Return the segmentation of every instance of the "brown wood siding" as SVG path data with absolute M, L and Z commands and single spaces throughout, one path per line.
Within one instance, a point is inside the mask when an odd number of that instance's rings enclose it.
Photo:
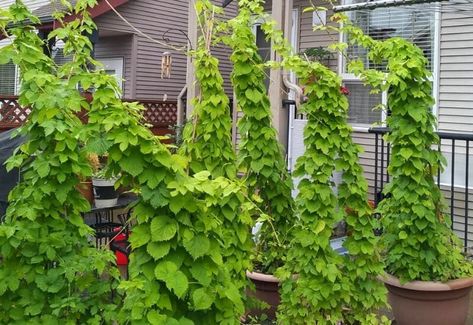
M 98 60 L 102 59 L 113 58 L 123 58 L 124 63 L 123 72 L 123 77 L 125 80 L 123 84 L 123 98 L 132 98 L 131 91 L 132 86 L 131 77 L 131 68 L 132 64 L 131 59 L 132 39 L 132 35 L 123 35 L 125 36 L 104 37 L 100 38 L 96 45 L 95 51 L 95 55 Z
M 186 84 L 186 58 L 184 54 L 151 41 L 140 35 L 136 35 L 137 39 L 136 45 L 135 97 L 145 99 L 162 99 L 166 95 L 169 100 L 176 100 L 179 93 Z M 134 0 L 118 8 L 119 12 L 133 25 L 141 31 L 156 40 L 162 42 L 163 34 L 170 29 L 167 35 L 173 43 L 185 45 L 187 41 L 184 35 L 175 30 L 187 31 L 187 23 L 188 1 L 162 0 Z M 103 30 L 137 34 L 133 29 L 124 22 L 112 11 L 96 19 L 97 26 Z M 171 79 L 161 79 L 161 64 L 162 54 L 167 51 L 171 52 L 173 60 Z

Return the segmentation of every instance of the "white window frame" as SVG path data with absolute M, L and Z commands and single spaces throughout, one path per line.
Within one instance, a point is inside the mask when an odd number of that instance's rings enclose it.
M 432 76 L 431 80 L 433 83 L 433 89 L 432 94 L 435 100 L 435 103 L 431 110 L 437 118 L 438 117 L 439 105 L 438 101 L 439 97 L 439 82 L 440 60 L 440 30 L 441 10 L 439 10 L 440 4 L 435 4 L 436 8 L 434 10 L 434 38 L 433 43 L 434 49 L 432 61 Z M 345 72 L 346 62 L 345 58 L 342 53 L 339 52 L 338 67 L 339 74 L 342 78 L 343 81 L 359 82 L 362 83 L 361 79 L 353 74 L 347 73 Z M 382 126 L 385 126 L 387 117 L 385 108 L 383 109 L 381 115 L 381 120 Z M 387 107 L 387 100 L 388 98 L 386 90 L 382 94 L 382 99 L 381 104 L 385 107 Z M 366 123 L 361 124 L 353 124 L 354 126 L 358 126 L 364 128 L 372 126 Z M 339 33 L 339 39 L 340 43 L 344 43 L 344 33 Z M 346 4 L 346 0 L 342 0 L 342 4 Z M 438 128 L 438 122 L 436 126 Z

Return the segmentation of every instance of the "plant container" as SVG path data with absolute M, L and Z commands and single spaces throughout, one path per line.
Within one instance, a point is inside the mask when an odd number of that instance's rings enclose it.
M 465 325 L 468 314 L 470 292 L 473 285 L 473 278 L 457 279 L 446 282 L 414 281 L 403 284 L 395 277 L 391 275 L 386 275 L 381 278 L 388 290 L 388 299 L 392 309 L 397 325 Z
M 93 178 L 92 180 L 94 193 L 95 205 L 96 208 L 107 208 L 115 206 L 117 204 L 118 200 L 119 193 L 117 191 L 114 186 L 116 179 L 109 179 Z
M 268 317 L 269 320 L 274 320 L 276 317 L 276 312 L 281 300 L 279 292 L 279 286 L 280 282 L 279 279 L 272 275 L 255 272 L 247 272 L 247 277 L 253 282 L 255 286 L 255 290 L 249 290 L 248 295 L 264 302 L 269 305 L 269 308 L 262 310 L 252 310 L 247 314 L 254 316 L 260 316 L 264 314 Z
M 81 181 L 78 185 L 78 189 L 79 191 L 90 204 L 93 204 L 94 202 L 94 194 L 92 182 L 93 181 L 89 180 L 87 181 Z

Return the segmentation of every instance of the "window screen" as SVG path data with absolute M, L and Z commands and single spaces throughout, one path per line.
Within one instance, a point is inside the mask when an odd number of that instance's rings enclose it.
M 349 92 L 348 98 L 349 102 L 349 117 L 348 122 L 356 124 L 371 124 L 382 121 L 382 112 L 379 110 L 373 110 L 373 108 L 382 103 L 382 94 L 370 94 L 371 87 L 365 85 L 360 81 L 354 81 L 345 81 L 343 85 L 348 88 Z
M 6 95 L 10 96 L 15 95 L 16 72 L 16 68 L 14 64 L 11 62 L 7 63 L 9 64 L 0 65 L 0 95 Z

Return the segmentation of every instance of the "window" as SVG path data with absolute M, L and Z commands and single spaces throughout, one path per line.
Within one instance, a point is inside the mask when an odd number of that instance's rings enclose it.
M 118 85 L 120 89 L 123 89 L 123 68 L 124 62 L 123 58 L 99 58 L 98 60 L 104 65 L 104 69 L 106 73 L 115 77 L 117 81 Z
M 258 48 L 258 52 L 263 61 L 264 62 L 269 61 L 271 58 L 271 43 L 270 41 L 266 39 L 266 35 L 262 29 L 261 24 L 257 24 L 253 27 L 253 31 L 255 35 L 256 40 L 256 44 Z M 267 76 L 265 80 L 266 89 L 269 89 L 270 80 L 269 77 L 270 69 L 266 67 L 265 72 Z
M 368 35 L 378 40 L 383 40 L 394 37 L 401 37 L 411 41 L 422 49 L 425 55 L 429 61 L 429 65 L 432 70 L 435 65 L 434 49 L 436 26 L 435 11 L 434 7 L 423 4 L 421 5 L 415 5 L 384 8 L 379 8 L 371 10 L 360 9 L 349 12 L 350 18 L 354 24 L 358 26 Z M 384 114 L 380 111 L 373 111 L 373 108 L 381 103 L 386 104 L 386 97 L 379 94 L 370 94 L 370 89 L 362 84 L 357 78 L 347 73 L 345 63 L 343 59 L 341 66 L 341 73 L 344 78 L 345 85 L 350 91 L 349 99 L 350 105 L 350 122 L 360 124 L 371 124 L 384 120 Z M 367 68 L 373 68 L 381 70 L 385 69 L 384 63 L 376 64 L 368 60 L 366 49 L 356 46 L 350 45 L 347 52 L 349 58 L 357 58 L 363 60 Z M 345 0 L 345 4 L 367 2 L 364 0 Z
M 11 96 L 16 94 L 17 92 L 18 79 L 17 74 L 17 67 L 11 62 L 0 66 L 0 95 L 4 95 Z

